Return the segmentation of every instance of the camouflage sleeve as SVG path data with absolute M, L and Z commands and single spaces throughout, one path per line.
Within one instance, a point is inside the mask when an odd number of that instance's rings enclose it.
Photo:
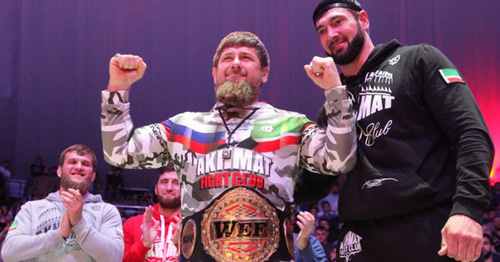
M 301 165 L 308 170 L 313 172 L 331 175 L 337 175 L 351 171 L 353 169 L 356 159 L 356 137 L 355 118 L 353 113 L 352 102 L 347 97 L 345 86 L 342 86 L 325 91 L 326 99 L 325 106 L 328 124 L 325 130 L 317 125 L 308 126 L 303 132 L 302 137 L 301 160 Z
M 167 147 L 166 130 L 162 125 L 158 123 L 138 128 L 133 131 L 133 123 L 129 112 L 130 106 L 128 101 L 129 91 L 124 91 L 114 92 L 102 91 L 101 127 L 104 158 L 109 164 L 125 168 L 157 168 L 166 165 L 169 159 L 169 155 Z

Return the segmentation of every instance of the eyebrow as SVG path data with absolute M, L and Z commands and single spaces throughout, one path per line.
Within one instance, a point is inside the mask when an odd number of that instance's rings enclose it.
M 336 14 L 334 15 L 330 18 L 328 19 L 326 24 L 328 24 L 332 21 L 338 19 L 340 17 L 347 17 L 343 14 Z M 325 25 L 318 25 L 320 26 L 316 27 L 316 32 L 323 27 L 327 26 Z
M 223 52 L 221 55 L 221 57 L 223 57 L 227 55 L 235 55 L 235 51 L 230 51 L 226 52 Z M 239 54 L 242 54 L 254 56 L 254 54 L 252 52 L 248 51 L 240 51 Z

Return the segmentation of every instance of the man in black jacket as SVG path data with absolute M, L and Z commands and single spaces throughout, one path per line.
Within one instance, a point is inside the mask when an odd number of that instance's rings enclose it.
M 324 0 L 314 10 L 313 21 L 322 46 L 329 57 L 314 57 L 311 63 L 305 66 L 306 73 L 315 83 L 333 77 L 326 72 L 337 63 L 342 73 L 340 77 L 353 101 L 357 119 L 358 151 L 356 167 L 348 174 L 339 199 L 339 218 L 343 221 L 338 257 L 342 261 L 433 261 L 452 260 L 469 261 L 478 259 L 481 253 L 482 239 L 481 219 L 490 199 L 488 179 L 494 153 L 492 142 L 488 130 L 477 105 L 466 83 L 454 65 L 437 49 L 429 45 L 403 46 L 396 40 L 375 47 L 368 33 L 370 23 L 366 12 L 356 0 Z M 319 124 L 326 115 L 323 110 L 320 114 Z

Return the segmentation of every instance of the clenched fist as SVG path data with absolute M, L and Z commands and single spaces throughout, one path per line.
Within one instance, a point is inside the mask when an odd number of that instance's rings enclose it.
M 326 90 L 337 87 L 341 85 L 340 77 L 335 64 L 331 57 L 318 57 L 316 55 L 308 65 L 304 65 L 304 68 L 307 74 L 315 84 Z
M 141 57 L 134 55 L 127 55 L 117 54 L 111 58 L 109 65 L 109 69 L 110 77 L 107 90 L 111 92 L 123 90 L 129 90 L 132 84 L 143 77 L 147 66 Z

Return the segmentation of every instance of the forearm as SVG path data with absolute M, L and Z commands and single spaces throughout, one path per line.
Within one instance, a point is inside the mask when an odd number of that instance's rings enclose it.
M 464 137 L 457 147 L 457 186 L 455 195 L 453 199 L 453 207 L 451 215 L 458 214 L 463 214 L 469 216 L 477 222 L 481 223 L 483 215 L 487 208 L 490 200 L 489 181 L 489 174 L 491 169 L 494 149 L 487 133 L 475 131 L 467 132 L 463 135 Z
M 163 165 L 167 158 L 166 136 L 164 128 L 159 124 L 154 124 L 133 130 L 133 123 L 129 112 L 130 108 L 128 101 L 128 92 L 123 91 L 119 92 L 112 92 L 102 91 L 102 103 L 101 126 L 103 147 L 105 160 L 109 163 L 116 166 L 128 168 L 157 168 Z
M 296 244 L 300 252 L 304 251 L 309 248 L 309 236 L 301 236 L 300 233 L 296 240 Z
M 345 87 L 342 86 L 325 91 L 326 97 L 326 102 L 325 106 L 328 126 L 324 129 L 317 126 L 310 127 L 304 133 L 301 155 L 302 165 L 311 171 L 324 174 L 336 175 L 348 172 L 353 169 L 356 159 L 356 138 L 355 119 L 352 108 L 352 102 L 347 97 Z
M 23 234 L 18 228 L 10 232 L 4 242 L 2 248 L 2 257 L 6 262 L 11 261 L 21 261 L 37 257 L 47 252 L 58 248 L 62 244 L 64 243 L 64 239 L 60 235 L 59 230 L 53 230 L 37 235 L 33 235 Z
M 338 176 L 333 177 L 331 176 L 325 176 L 307 171 L 309 170 L 302 169 L 299 174 L 296 181 L 294 189 L 294 202 L 298 205 L 308 204 L 316 202 L 316 203 L 328 195 L 331 190 L 333 186 L 338 180 Z
M 103 216 L 103 223 L 99 231 L 95 228 L 84 218 L 77 224 L 73 228 L 77 241 L 84 250 L 97 261 L 122 261 L 124 250 L 124 244 L 121 231 L 121 219 L 117 210 L 112 210 Z

